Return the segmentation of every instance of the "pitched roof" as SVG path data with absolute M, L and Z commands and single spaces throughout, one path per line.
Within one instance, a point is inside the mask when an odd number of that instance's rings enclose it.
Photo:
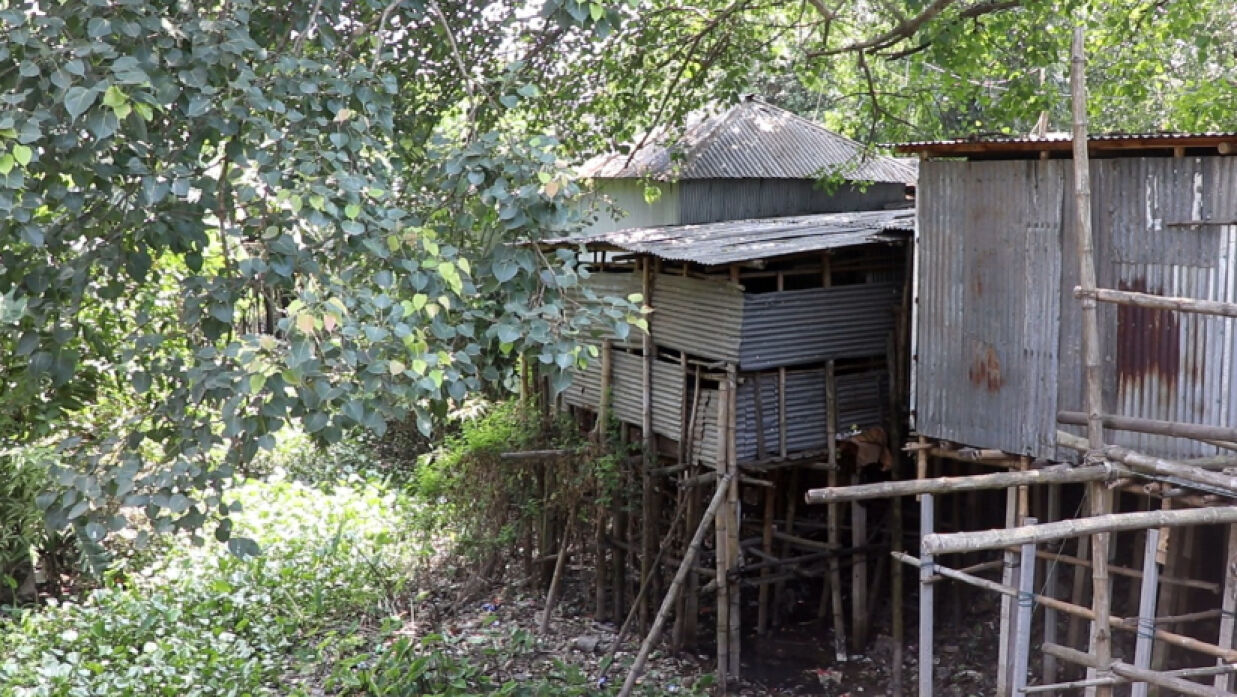
M 835 133 L 812 121 L 755 99 L 747 98 L 723 114 L 690 120 L 681 138 L 671 141 L 665 130 L 655 134 L 635 154 L 611 153 L 594 157 L 582 166 L 580 176 L 596 178 L 630 178 L 647 177 L 664 180 L 731 178 L 812 179 L 828 174 L 837 174 L 851 181 L 915 183 L 916 167 L 913 161 L 872 154 L 860 143 Z
M 598 250 L 616 250 L 648 255 L 667 260 L 687 261 L 705 265 L 719 265 L 875 243 L 901 244 L 914 229 L 914 210 L 903 209 L 835 213 L 628 229 L 595 234 L 543 240 L 537 244 L 547 247 L 583 247 Z
M 1068 156 L 1072 154 L 1073 139 L 1071 133 L 1050 133 L 1045 135 L 977 136 L 947 140 L 910 142 L 893 145 L 896 151 L 904 153 L 918 153 L 930 157 L 938 156 L 949 157 L 1037 157 L 1046 152 Z M 1182 149 L 1198 154 L 1208 151 L 1228 154 L 1237 150 L 1237 131 L 1194 133 L 1164 132 L 1148 133 L 1102 133 L 1088 135 L 1088 150 L 1092 155 L 1110 156 L 1124 154 L 1139 156 Z

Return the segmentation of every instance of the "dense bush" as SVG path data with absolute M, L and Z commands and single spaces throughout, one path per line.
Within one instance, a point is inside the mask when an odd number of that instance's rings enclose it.
M 298 652 L 310 650 L 323 638 L 349 634 L 376 617 L 398 611 L 409 570 L 420 548 L 400 521 L 406 519 L 410 503 L 399 494 L 370 485 L 339 486 L 329 493 L 287 480 L 245 483 L 235 494 L 244 511 L 236 516 L 237 529 L 262 543 L 263 555 L 231 554 L 220 545 L 164 544 L 154 562 L 128 576 L 113 573 L 108 582 L 80 599 L 18 613 L 8 626 L 0 625 L 0 681 L 5 697 L 96 695 L 192 695 L 297 694 L 284 688 Z
M 0 602 L 14 600 L 20 585 L 28 582 L 33 571 L 32 555 L 48 541 L 48 535 L 44 526 L 42 512 L 37 503 L 37 497 L 48 487 L 48 452 L 37 447 L 0 452 Z

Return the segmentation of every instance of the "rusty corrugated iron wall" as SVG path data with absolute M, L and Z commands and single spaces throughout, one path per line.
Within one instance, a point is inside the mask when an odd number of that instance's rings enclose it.
M 925 435 L 1042 457 L 1065 456 L 1053 448 L 1057 410 L 1082 411 L 1080 303 L 1072 296 L 1078 281 L 1072 171 L 1068 160 L 1022 161 L 928 161 L 921 166 L 916 336 L 916 427 Z M 1098 283 L 1104 287 L 1227 301 L 1237 300 L 1237 159 L 1220 157 L 1096 159 L 1092 161 L 1093 225 Z M 1237 320 L 1100 304 L 1105 410 L 1119 415 L 1225 426 L 1237 425 L 1237 385 L 1232 367 L 1237 341 Z M 1215 454 L 1214 447 L 1186 440 L 1113 431 L 1108 440 L 1169 458 Z

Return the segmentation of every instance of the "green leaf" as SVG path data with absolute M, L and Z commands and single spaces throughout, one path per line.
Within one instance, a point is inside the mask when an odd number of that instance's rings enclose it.
M 20 165 L 24 167 L 32 160 L 33 150 L 27 146 L 18 144 L 13 146 L 12 153 L 13 157 L 17 162 Z
M 71 118 L 75 120 L 89 109 L 94 102 L 97 96 L 96 91 L 92 88 L 87 88 L 79 86 L 71 86 L 65 92 L 63 99 L 63 103 Z

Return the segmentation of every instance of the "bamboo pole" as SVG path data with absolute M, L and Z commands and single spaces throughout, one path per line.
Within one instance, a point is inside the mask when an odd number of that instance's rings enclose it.
M 1014 529 L 934 534 L 925 536 L 922 542 L 923 551 L 938 555 L 1000 548 L 1031 542 L 1043 542 L 1087 535 L 1161 527 L 1174 527 L 1237 522 L 1237 505 L 1215 508 L 1148 511 L 1113 514 L 1020 527 Z
M 905 637 L 903 600 L 904 596 L 904 578 L 901 564 L 894 564 L 891 570 L 891 592 L 890 599 L 893 647 L 892 654 L 891 693 L 896 697 L 903 697 L 903 648 Z M 889 502 L 892 507 L 889 543 L 893 552 L 897 553 L 903 551 L 903 500 L 895 497 Z M 892 475 L 895 479 L 899 476 L 901 468 L 901 455 L 895 455 Z
M 1185 579 L 1157 574 L 1159 584 L 1167 586 L 1171 585 L 1192 588 L 1206 591 L 1217 594 L 1221 591 L 1218 584 L 1210 582 L 1191 579 Z M 1090 570 L 1091 566 L 1090 560 L 1041 550 L 1036 553 L 1038 557 L 1071 565 L 1084 567 Z M 1110 564 L 1109 569 L 1110 573 L 1140 580 L 1144 577 L 1143 572 L 1125 567 Z
M 998 639 L 998 669 L 996 683 L 996 694 L 1000 697 L 1012 697 L 1010 675 L 1013 662 L 1010 658 L 1010 653 L 1014 627 L 1013 626 L 1014 598 L 1003 594 L 1000 599 Z M 1014 566 L 1017 558 L 1009 547 L 1002 551 L 1002 570 L 1001 583 L 1005 586 L 1013 586 L 1017 585 Z M 1015 528 L 1017 524 L 1017 488 L 1006 488 L 1005 517 L 1005 529 Z
M 837 408 L 835 362 L 829 361 L 826 365 L 826 398 L 827 420 L 826 430 L 829 471 L 827 475 L 827 483 L 834 488 L 837 483 Z M 828 586 L 831 600 L 835 657 L 840 662 L 845 662 L 848 657 L 846 647 L 846 633 L 842 600 L 840 566 L 836 557 L 830 560 Z M 840 508 L 836 503 L 829 505 L 827 512 L 828 524 L 828 542 L 835 549 L 840 547 Z M 822 609 L 824 599 L 822 594 Z
M 1054 522 L 1060 518 L 1060 501 L 1061 489 L 1060 485 L 1050 485 L 1047 491 L 1046 516 L 1048 522 Z M 1043 642 L 1050 643 L 1057 643 L 1058 615 L 1056 609 L 1044 609 Z M 1058 590 L 1059 571 L 1057 563 L 1051 560 L 1046 560 L 1045 566 L 1045 592 L 1049 595 L 1055 595 Z M 1042 664 L 1042 681 L 1049 684 L 1057 682 L 1057 663 L 1055 658 L 1044 654 Z
M 642 337 L 642 435 L 643 441 L 642 496 L 640 574 L 642 585 L 655 572 L 652 563 L 656 530 L 656 508 L 654 500 L 654 485 L 651 471 L 655 462 L 656 437 L 653 430 L 652 417 L 652 369 L 655 349 L 651 332 L 645 332 Z M 642 289 L 645 306 L 652 307 L 653 268 L 651 259 L 646 257 L 642 264 Z M 649 625 L 648 603 L 640 603 L 640 627 L 646 631 Z
M 1066 465 L 1057 465 L 1044 468 L 956 477 L 940 477 L 925 479 L 890 481 L 842 487 L 810 489 L 805 497 L 808 504 L 834 503 L 930 493 L 939 494 L 981 490 L 1004 489 L 1017 486 L 1090 482 L 1108 480 L 1121 473 L 1123 469 L 1102 465 L 1092 465 L 1077 467 Z
M 866 553 L 860 550 L 854 558 L 851 570 L 852 580 L 851 594 L 852 606 L 852 625 L 851 638 L 853 650 L 860 654 L 866 647 L 867 635 L 868 600 L 867 595 L 869 587 L 868 569 Z M 867 546 L 867 523 L 866 508 L 860 502 L 852 502 L 850 506 L 851 518 L 851 534 L 852 548 L 861 549 Z M 859 484 L 859 471 L 852 473 L 852 482 Z
M 1237 477 L 1209 471 L 1160 458 L 1144 455 L 1125 448 L 1111 446 L 1104 449 L 1105 456 L 1122 463 L 1133 469 L 1150 473 L 1175 477 L 1206 486 L 1224 490 L 1237 496 Z
M 1139 292 L 1099 288 L 1087 290 L 1079 286 L 1074 289 L 1074 296 L 1078 298 L 1090 297 L 1102 302 L 1159 310 L 1174 311 L 1237 318 L 1237 303 L 1233 303 L 1192 298 L 1165 296 Z
M 741 518 L 741 508 L 739 496 L 739 470 L 737 464 L 736 433 L 737 396 L 738 392 L 736 366 L 732 364 L 727 367 L 728 400 L 727 447 L 727 470 L 732 476 L 729 484 L 724 513 L 728 518 L 727 536 L 728 562 L 727 580 L 731 585 L 728 599 L 730 604 L 728 638 L 729 657 L 728 663 L 732 678 L 741 679 L 741 649 L 742 591 L 737 579 L 729 574 L 741 564 L 742 556 L 740 544 Z M 732 267 L 732 275 L 737 279 L 737 267 Z
M 1070 648 L 1057 645 L 1046 645 L 1042 647 L 1044 651 L 1052 651 L 1058 658 L 1087 667 L 1089 675 L 1099 670 L 1106 670 L 1131 681 L 1144 682 L 1182 694 L 1198 697 L 1224 697 L 1231 694 L 1214 688 L 1160 672 L 1138 668 L 1122 661 L 1100 661 L 1093 656 Z M 1088 686 L 1088 690 L 1092 689 L 1112 691 L 1112 684 L 1102 683 Z
M 1221 607 L 1221 619 L 1217 644 L 1223 648 L 1230 648 L 1234 647 L 1235 613 L 1237 609 L 1237 525 L 1229 525 L 1228 530 L 1227 555 L 1224 570 L 1225 579 Z M 1230 691 L 1232 686 L 1231 675 L 1226 673 L 1216 676 L 1214 683 L 1214 687 L 1219 690 Z
M 1131 679 L 1116 676 L 1097 678 L 1092 681 L 1083 680 L 1052 684 L 1046 684 L 1026 687 L 1024 694 L 1032 694 L 1071 689 L 1076 689 L 1098 684 L 1120 685 L 1129 684 Z M 1223 664 L 1212 667 L 1179 669 L 1161 672 L 1161 675 L 1173 677 L 1206 677 L 1214 675 L 1228 675 L 1237 670 L 1237 665 Z
M 933 697 L 933 644 L 934 588 L 930 581 L 934 570 L 934 560 L 930 554 L 923 554 L 917 562 L 919 567 L 920 583 L 918 670 L 918 697 Z M 920 523 L 921 537 L 925 538 L 932 532 L 934 523 L 933 494 L 922 494 L 920 501 Z
M 729 564 L 728 530 L 729 520 L 719 505 L 715 517 L 715 552 L 717 593 L 716 604 L 716 643 L 718 680 L 722 694 L 726 693 L 730 673 L 729 660 L 729 600 L 730 584 L 728 580 Z M 729 415 L 729 381 L 721 381 L 718 390 L 718 419 L 719 441 L 717 469 L 724 484 L 719 483 L 719 490 L 725 491 L 728 498 L 729 484 L 733 475 L 728 469 L 728 454 L 729 440 L 726 434 Z
M 1159 528 L 1151 528 L 1146 531 L 1141 589 L 1139 600 L 1139 612 L 1134 664 L 1137 668 L 1149 669 L 1154 636 L 1157 591 L 1158 587 L 1158 566 L 1156 562 L 1156 550 L 1159 540 Z M 1136 683 L 1132 688 L 1131 697 L 1147 697 L 1147 683 Z
M 629 697 L 637 679 L 643 669 L 653 646 L 659 637 L 671 608 L 674 604 L 676 597 L 681 590 L 689 569 L 693 566 L 709 526 L 710 519 L 715 516 L 733 481 L 733 473 L 727 472 L 719 481 L 717 488 L 694 534 L 690 544 L 653 621 L 652 627 L 642 643 L 635 660 L 619 693 L 619 697 Z
M 1011 695 L 1020 695 L 1026 686 L 1029 663 L 1031 636 L 1031 621 L 1035 575 L 1035 543 L 1027 543 L 1022 546 L 1020 557 L 1019 580 L 1019 591 L 1017 597 L 1017 611 L 1016 634 L 1013 649 L 1014 656 L 1011 686 Z M 1038 521 L 1034 518 L 1028 517 L 1023 521 L 1032 526 Z
M 544 608 L 539 627 L 539 633 L 544 634 L 548 631 L 552 612 L 557 602 L 568 550 L 571 543 L 571 539 L 575 526 L 576 508 L 573 503 L 568 512 L 568 520 L 562 538 Z
M 1237 439 L 1237 428 L 1142 418 L 1102 414 L 1101 418 L 1104 425 L 1117 430 L 1207 441 L 1211 440 L 1230 441 Z M 1082 425 L 1086 420 L 1086 415 L 1080 412 L 1068 411 L 1060 411 L 1057 415 L 1058 423 L 1076 425 Z
M 792 468 L 789 477 L 788 494 L 786 498 L 785 533 L 792 535 L 795 531 L 795 520 L 798 497 L 796 495 L 798 488 L 800 473 L 799 468 Z M 784 583 L 779 583 L 774 586 L 773 603 L 775 607 L 781 607 L 781 600 L 784 589 Z M 791 543 L 783 540 L 781 556 L 788 556 Z M 774 627 L 779 624 L 779 615 L 775 612 L 773 620 Z
M 762 524 L 762 549 L 765 554 L 771 556 L 773 551 L 774 510 L 777 491 L 775 487 L 765 488 L 763 519 Z M 758 610 L 757 633 L 762 636 L 767 633 L 769 625 L 769 611 L 770 589 L 767 584 L 761 584 L 758 593 Z M 762 578 L 768 577 L 772 570 L 768 568 L 762 568 L 761 573 Z
M 1155 637 L 1161 643 L 1178 647 L 1231 662 L 1237 662 L 1237 650 L 1223 648 L 1183 635 L 1156 628 Z M 934 574 L 986 590 L 1009 596 L 1017 596 L 1017 589 L 996 582 L 932 563 L 929 575 Z M 1036 593 L 1033 597 L 1034 602 L 1046 607 L 1052 607 L 1061 612 L 1087 620 L 1094 620 L 1094 612 L 1089 608 Z M 894 559 L 913 566 L 924 567 L 923 559 L 931 559 L 927 554 L 919 558 L 903 553 L 891 553 Z M 1123 618 L 1110 616 L 1110 627 L 1123 631 L 1136 632 L 1136 625 Z

